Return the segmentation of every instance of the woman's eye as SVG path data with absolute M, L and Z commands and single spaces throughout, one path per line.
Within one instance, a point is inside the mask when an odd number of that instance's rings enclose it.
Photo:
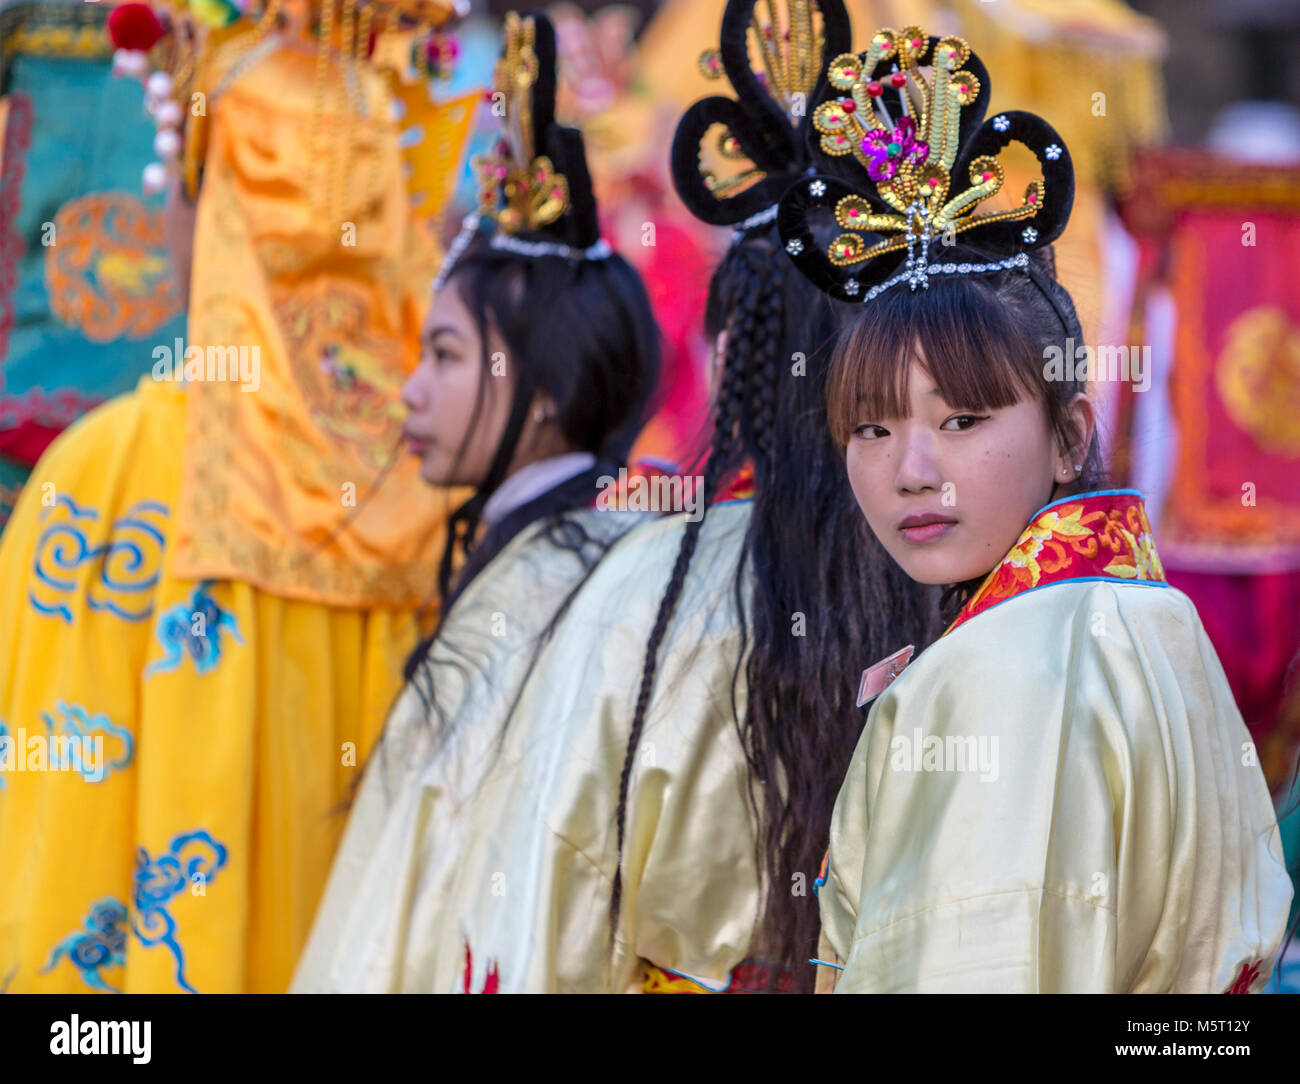
M 876 439 L 888 435 L 888 431 L 882 427 L 871 423 L 856 427 L 853 431 L 853 435 L 865 439 Z
M 457 355 L 445 349 L 435 349 L 433 355 L 435 362 L 440 365 L 446 362 L 455 360 Z
M 966 431 L 982 421 L 987 420 L 988 416 L 980 416 L 972 414 L 959 414 L 951 417 L 944 422 L 941 429 L 952 431 Z

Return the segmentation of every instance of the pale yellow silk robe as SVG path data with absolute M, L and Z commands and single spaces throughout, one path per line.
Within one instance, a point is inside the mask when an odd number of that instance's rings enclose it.
M 391 747 L 380 748 L 392 774 L 368 773 L 294 986 L 296 991 L 588 992 L 641 990 L 649 962 L 719 990 L 749 953 L 760 902 L 749 779 L 732 710 L 732 677 L 742 651 L 733 598 L 735 569 L 752 506 L 739 500 L 711 508 L 661 655 L 660 672 L 630 785 L 621 921 L 611 947 L 607 907 L 617 860 L 615 823 L 620 774 L 647 640 L 685 528 L 681 516 L 649 524 L 627 536 L 601 561 L 538 658 L 503 735 L 503 721 L 533 652 L 529 628 L 541 612 L 533 593 L 550 591 L 543 578 L 564 574 L 552 563 L 530 567 L 523 557 L 534 541 L 521 538 L 459 600 L 448 617 L 449 634 L 486 625 L 494 611 L 520 623 L 526 650 L 493 659 L 490 672 L 457 689 L 450 732 L 441 743 L 431 736 L 425 708 L 407 692 L 390 722 Z M 736 709 L 744 715 L 744 681 L 738 687 Z M 587 518 L 597 524 L 615 513 L 592 513 Z M 483 651 L 496 648 L 482 632 Z M 467 649 L 471 664 L 485 658 Z
M 1064 504 L 1054 524 L 1041 517 L 987 584 L 1004 590 L 917 658 L 874 704 L 834 810 L 826 882 L 819 890 L 825 949 L 843 965 L 836 992 L 1216 992 L 1257 990 L 1265 984 L 1281 942 L 1291 897 L 1274 812 L 1253 748 L 1218 660 L 1190 600 L 1163 580 L 1146 528 L 1127 536 L 1138 543 L 1100 578 L 1046 572 L 1050 551 L 1098 548 L 1087 532 L 1096 505 L 1087 503 L 1081 516 Z M 1108 512 L 1111 537 L 1123 537 L 1122 522 Z

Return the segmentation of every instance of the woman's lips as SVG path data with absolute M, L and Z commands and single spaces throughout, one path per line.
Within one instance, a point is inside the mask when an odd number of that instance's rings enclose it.
M 901 528 L 900 532 L 906 541 L 916 544 L 930 543 L 946 535 L 956 526 L 955 522 L 947 521 L 909 528 Z
M 939 539 L 947 535 L 957 525 L 957 521 L 951 517 L 935 514 L 919 514 L 906 517 L 899 525 L 899 532 L 906 541 L 915 544 L 925 544 Z
M 427 452 L 430 446 L 430 442 L 415 437 L 409 434 L 404 434 L 404 439 L 411 454 L 422 458 Z

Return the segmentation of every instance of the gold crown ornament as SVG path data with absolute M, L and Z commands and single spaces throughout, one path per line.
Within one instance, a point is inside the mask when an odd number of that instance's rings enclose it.
M 722 19 L 719 46 L 702 54 L 699 69 L 710 79 L 728 78 L 736 97 L 710 96 L 695 102 L 682 117 L 674 137 L 671 158 L 673 180 L 679 196 L 692 214 L 706 222 L 748 230 L 769 225 L 776 216 L 776 204 L 785 190 L 811 164 L 804 129 L 808 109 L 824 79 L 824 56 L 848 49 L 852 30 L 843 0 L 786 0 L 779 15 L 776 0 L 728 0 Z
M 162 188 L 169 167 L 180 171 L 189 198 L 195 198 L 206 146 L 208 116 L 223 91 L 245 70 L 291 39 L 314 40 L 317 53 L 314 93 L 313 141 L 320 137 L 325 100 L 341 92 L 347 99 L 347 114 L 359 117 L 366 112 L 356 76 L 360 64 L 379 70 L 392 68 L 390 39 L 413 39 L 409 54 L 414 70 L 445 78 L 458 50 L 444 35 L 445 30 L 469 11 L 467 0 L 153 0 L 148 4 L 130 0 L 116 5 L 109 18 L 109 30 L 117 49 L 115 71 L 143 79 L 147 103 L 159 131 L 154 144 L 160 160 L 145 168 L 145 190 Z M 345 152 L 336 146 L 321 149 L 315 160 L 331 173 Z M 332 177 L 326 177 L 323 194 L 328 202 L 337 196 Z M 346 130 L 333 143 L 348 143 Z
M 495 67 L 492 96 L 494 112 L 504 112 L 503 135 L 493 152 L 477 156 L 472 164 L 480 185 L 479 215 L 492 219 L 507 234 L 537 231 L 556 222 L 569 206 L 570 194 L 568 180 L 546 154 L 537 154 L 538 122 L 550 123 L 554 116 L 534 116 L 534 95 L 542 69 L 537 50 L 537 19 L 510 12 L 505 20 L 503 52 Z M 554 52 L 550 56 L 551 91 L 554 95 Z
M 782 19 L 774 2 L 767 0 L 767 19 L 760 17 L 755 4 L 745 4 L 747 46 L 758 53 L 761 66 L 757 74 L 760 82 L 791 118 L 798 115 L 799 96 L 812 93 L 822 72 L 826 40 L 824 27 L 815 17 L 822 11 L 817 0 L 786 0 Z M 708 80 L 721 80 L 727 71 L 721 48 L 705 50 L 699 58 L 699 70 Z
M 556 123 L 557 47 L 554 26 L 544 14 L 522 17 L 512 11 L 505 18 L 503 50 L 494 72 L 492 96 L 493 111 L 504 118 L 503 135 L 492 153 L 477 156 L 472 164 L 479 183 L 479 209 L 467 216 L 434 284 L 435 293 L 443 287 L 455 266 L 475 238 L 484 219 L 495 224 L 489 246 L 526 259 L 555 258 L 582 261 L 607 259 L 614 253 L 600 235 L 595 198 L 581 132 Z

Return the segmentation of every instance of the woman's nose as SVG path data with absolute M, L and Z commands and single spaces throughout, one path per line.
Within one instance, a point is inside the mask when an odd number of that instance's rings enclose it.
M 901 492 L 917 493 L 926 490 L 939 490 L 943 483 L 943 474 L 938 462 L 937 451 L 933 434 L 918 427 L 907 426 L 904 430 L 902 454 L 898 462 L 895 480 L 896 487 Z
M 423 363 L 407 378 L 402 387 L 400 399 L 409 412 L 416 412 L 425 404 L 426 396 L 422 385 L 421 374 Z

